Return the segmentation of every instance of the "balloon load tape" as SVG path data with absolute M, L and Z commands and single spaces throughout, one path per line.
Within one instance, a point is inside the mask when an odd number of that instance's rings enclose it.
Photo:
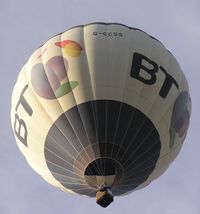
M 105 187 L 96 192 L 96 199 L 97 205 L 98 203 L 101 207 L 105 208 L 113 202 L 114 198 L 113 194 L 110 188 L 111 187 Z

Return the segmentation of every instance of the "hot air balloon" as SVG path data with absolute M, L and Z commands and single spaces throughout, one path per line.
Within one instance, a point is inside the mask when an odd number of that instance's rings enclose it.
M 178 154 L 183 144 L 188 128 L 191 110 L 191 101 L 187 81 L 176 59 L 164 46 L 161 42 L 141 30 L 116 23 L 92 23 L 86 25 L 74 27 L 53 37 L 34 52 L 22 69 L 15 85 L 12 96 L 11 121 L 17 145 L 31 167 L 49 183 L 67 192 L 75 193 L 96 198 L 97 203 L 103 207 L 109 206 L 115 196 L 126 194 L 145 187 L 162 174 Z

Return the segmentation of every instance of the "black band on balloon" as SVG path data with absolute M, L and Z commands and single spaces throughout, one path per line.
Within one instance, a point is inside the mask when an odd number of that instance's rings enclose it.
M 116 178 L 114 186 L 112 187 L 114 195 L 119 195 L 134 189 L 147 180 L 149 176 L 153 171 L 155 167 L 160 154 L 161 144 L 159 134 L 151 120 L 143 113 L 134 107 L 118 101 L 110 100 L 96 100 L 83 103 L 73 107 L 61 115 L 55 122 L 50 129 L 46 138 L 45 145 L 45 156 L 48 167 L 55 179 L 67 188 L 81 194 L 85 194 L 94 197 L 95 193 L 91 187 L 85 180 L 85 176 L 95 175 L 104 176 L 115 174 Z

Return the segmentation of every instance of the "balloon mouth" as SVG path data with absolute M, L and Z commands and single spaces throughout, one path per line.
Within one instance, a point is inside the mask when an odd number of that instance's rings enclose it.
M 111 158 L 105 157 L 103 157 L 101 158 L 96 159 L 89 163 L 85 170 L 84 175 L 86 181 L 90 186 L 99 190 L 103 186 L 109 186 L 114 188 L 117 182 L 118 184 L 123 173 L 123 169 L 121 165 L 115 160 Z
M 113 202 L 114 198 L 113 191 L 112 193 L 112 188 L 114 188 L 114 183 L 116 183 L 120 179 L 122 172 L 122 171 L 119 164 L 113 159 L 107 157 L 103 157 L 103 158 L 96 159 L 89 163 L 85 170 L 84 174 L 86 182 L 92 187 L 96 186 L 97 190 L 96 191 L 96 203 L 102 207 L 105 208 Z

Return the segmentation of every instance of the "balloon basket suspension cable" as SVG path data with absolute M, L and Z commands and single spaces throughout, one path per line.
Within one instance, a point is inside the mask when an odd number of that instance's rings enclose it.
M 113 202 L 114 198 L 113 194 L 110 187 L 108 186 L 103 185 L 103 186 L 100 187 L 96 193 L 96 203 L 100 205 L 101 207 L 105 208 Z

